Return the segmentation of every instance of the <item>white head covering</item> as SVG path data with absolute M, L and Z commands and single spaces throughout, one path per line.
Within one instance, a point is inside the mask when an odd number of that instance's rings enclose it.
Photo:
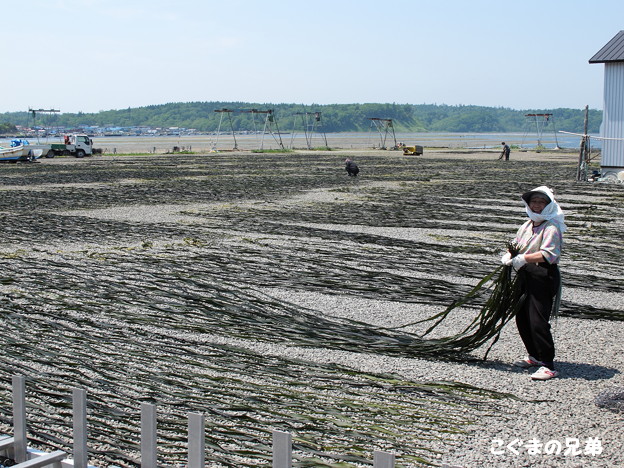
M 555 200 L 553 193 L 547 186 L 541 186 L 523 194 L 522 197 L 526 207 L 526 212 L 528 216 L 533 222 L 540 223 L 543 221 L 550 221 L 558 227 L 561 233 L 565 232 L 567 228 L 564 222 L 564 216 L 563 212 L 558 204 Z M 529 206 L 529 202 L 533 193 L 538 193 L 546 197 L 550 201 L 539 214 L 532 211 Z

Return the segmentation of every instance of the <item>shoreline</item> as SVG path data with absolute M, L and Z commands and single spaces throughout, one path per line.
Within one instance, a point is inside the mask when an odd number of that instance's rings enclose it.
M 176 147 L 199 153 L 206 153 L 214 151 L 230 151 L 236 146 L 243 151 L 249 151 L 261 148 L 272 150 L 280 149 L 279 140 L 270 134 L 263 135 L 247 134 L 236 135 L 236 145 L 231 134 L 224 134 L 217 135 L 204 134 L 189 136 L 115 136 L 103 137 L 93 136 L 94 147 L 102 149 L 107 153 L 150 153 L 163 154 L 171 151 Z M 512 148 L 512 152 L 533 151 L 537 141 L 535 136 L 520 134 L 480 133 L 476 134 L 460 133 L 396 133 L 396 142 L 404 142 L 407 146 L 420 145 L 428 149 L 440 149 L 500 151 L 500 142 L 504 139 Z M 313 148 L 325 147 L 325 138 L 329 147 L 336 150 L 378 150 L 383 143 L 388 149 L 395 144 L 391 135 L 384 136 L 376 133 L 360 133 L 327 133 L 324 138 L 321 133 L 305 136 L 301 133 L 281 134 L 283 148 L 295 148 L 300 151 L 308 151 L 308 143 Z M 579 136 L 557 136 L 557 143 L 552 135 L 541 139 L 545 152 L 554 152 L 558 145 L 563 147 L 563 151 L 578 152 Z M 35 145 L 36 138 L 29 138 L 30 143 Z M 57 141 L 51 137 L 48 141 Z M 6 139 L 7 145 L 11 139 Z

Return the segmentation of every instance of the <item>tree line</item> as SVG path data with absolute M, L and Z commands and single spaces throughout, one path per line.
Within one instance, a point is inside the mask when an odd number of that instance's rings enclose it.
M 7 122 L 0 122 L 0 134 L 14 134 L 18 131 L 15 125 Z
M 266 114 L 240 111 L 261 110 L 273 110 L 274 123 L 280 131 L 302 131 L 307 126 L 327 132 L 356 132 L 369 131 L 373 125 L 371 118 L 390 119 L 396 132 L 514 132 L 535 131 L 535 123 L 524 116 L 530 113 L 549 113 L 553 115 L 555 129 L 573 132 L 583 132 L 584 110 L 567 108 L 514 110 L 509 108 L 466 105 L 408 104 L 387 103 L 311 105 L 212 101 L 202 102 L 171 103 L 134 108 L 102 111 L 95 113 L 68 113 L 48 115 L 37 115 L 35 124 L 48 127 L 60 126 L 74 128 L 87 126 L 110 127 L 128 127 L 147 126 L 157 128 L 181 127 L 206 132 L 216 131 L 221 125 L 221 131 L 262 130 L 266 122 Z M 33 126 L 33 116 L 28 112 L 8 112 L 0 115 L 0 133 L 5 129 L 9 131 L 16 125 Z M 589 109 L 589 133 L 598 133 L 602 119 L 602 111 Z M 236 112 L 214 112 L 225 108 Z M 318 111 L 321 120 L 315 121 L 315 115 Z

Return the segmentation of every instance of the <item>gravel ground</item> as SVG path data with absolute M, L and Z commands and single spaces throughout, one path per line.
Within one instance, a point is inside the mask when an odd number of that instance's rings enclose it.
M 429 381 L 450 380 L 515 395 L 520 399 L 503 400 L 499 404 L 499 415 L 482 419 L 472 429 L 459 448 L 452 448 L 441 457 L 444 463 L 468 467 L 491 466 L 511 467 L 520 466 L 605 466 L 620 466 L 624 463 L 620 449 L 622 442 L 622 415 L 598 407 L 594 401 L 601 392 L 624 386 L 621 374 L 624 328 L 620 322 L 559 318 L 556 326 L 557 366 L 561 376 L 548 382 L 531 381 L 529 372 L 512 367 L 510 363 L 522 356 L 523 347 L 513 326 L 508 326 L 485 362 L 468 364 L 440 362 L 428 359 L 406 358 L 392 358 L 322 350 L 284 348 L 270 350 L 264 347 L 263 352 L 286 353 L 308 359 L 326 359 L 369 372 L 377 371 L 398 373 L 408 379 Z M 293 294 L 288 291 L 273 291 L 271 293 L 307 307 L 314 307 L 332 316 L 341 315 L 386 326 L 392 326 L 428 316 L 430 308 L 398 305 L 394 303 L 323 296 L 316 294 Z M 596 438 L 601 441 L 603 452 L 598 456 L 569 456 L 529 455 L 521 447 L 518 456 L 504 447 L 502 455 L 492 455 L 491 450 L 499 447 L 499 439 L 506 445 L 518 439 L 524 444 L 534 438 L 542 442 L 557 440 L 565 447 L 567 438 L 580 439 L 583 450 L 588 438 Z M 448 332 L 458 331 L 460 327 L 448 326 Z
M 317 363 L 335 363 L 367 373 L 395 374 L 407 380 L 422 382 L 453 381 L 514 396 L 497 400 L 496 414 L 484 413 L 452 445 L 440 440 L 436 446 L 441 452 L 434 463 L 465 467 L 601 467 L 624 466 L 624 434 L 621 411 L 597 406 L 598 396 L 624 388 L 624 322 L 620 320 L 583 319 L 563 314 L 555 323 L 556 364 L 561 376 L 547 382 L 531 381 L 528 372 L 510 365 L 525 354 L 514 324 L 508 324 L 485 362 L 481 360 L 484 350 L 474 351 L 475 361 L 453 361 L 342 350 L 325 346 L 305 347 L 284 341 L 262 341 L 216 334 L 204 337 L 216 344 L 233 345 L 269 356 L 300 359 Z M 490 270 L 497 266 L 498 252 L 491 248 L 487 254 L 453 250 L 458 246 L 501 245 L 502 240 L 512 236 L 522 219 L 519 197 L 496 206 L 499 194 L 473 199 L 468 195 L 459 196 L 478 209 L 495 209 L 500 216 L 514 218 L 506 225 L 492 219 L 439 219 L 436 228 L 405 226 L 385 226 L 383 222 L 313 222 L 294 219 L 281 225 L 324 233 L 341 233 L 347 240 L 325 241 L 330 249 L 339 244 L 347 250 L 359 251 L 367 243 L 353 237 L 357 234 L 396 242 L 427 243 L 427 247 L 416 251 L 411 265 L 370 265 L 363 261 L 359 269 L 392 272 L 397 278 L 446 282 L 457 285 L 474 285 L 478 278 L 474 269 Z M 561 185 L 559 199 L 565 210 L 575 215 L 561 265 L 564 278 L 563 301 L 570 305 L 623 312 L 624 275 L 621 271 L 622 256 L 605 262 L 597 250 L 590 259 L 585 253 L 588 244 L 611 246 L 621 251 L 622 240 L 609 237 L 611 232 L 622 232 L 623 190 L 619 185 L 598 189 L 587 183 L 577 190 L 571 182 L 550 181 Z M 119 205 L 79 208 L 53 208 L 43 211 L 61 216 L 129 223 L 139 226 L 210 226 L 213 233 L 219 233 L 223 248 L 235 250 L 249 242 L 261 240 L 269 248 L 289 249 L 303 238 L 288 233 L 245 230 L 214 224 L 220 213 L 231 210 L 230 201 L 216 200 L 177 203 Z M 256 291 L 329 319 L 344 318 L 387 328 L 400 327 L 439 312 L 444 306 L 434 303 L 387 300 L 382 297 L 367 297 L 350 290 L 347 276 L 344 290 L 312 290 L 252 283 Z M 238 210 L 261 210 L 304 212 L 316 205 L 345 205 L 360 203 L 385 190 L 398 190 L 414 182 L 367 178 L 365 171 L 362 179 L 347 186 L 335 184 L 295 191 L 287 196 L 244 199 L 236 205 Z M 56 254 L 136 246 L 139 240 L 121 237 L 118 241 L 99 242 L 50 240 L 37 254 L 41 259 Z M 491 158 L 490 153 L 452 153 L 441 151 L 424 155 L 431 160 L 483 161 Z M 434 333 L 445 335 L 458 331 L 475 311 L 463 308 Z M 474 184 L 481 192 L 492 177 L 491 171 L 481 182 L 477 173 L 465 177 L 464 184 Z M 438 265 L 448 265 L 450 269 L 431 271 L 417 266 L 432 255 Z M 601 219 L 588 220 L 579 216 L 587 206 L 599 206 Z M 4 241 L 0 247 L 6 258 L 24 246 Z M 6 179 L 0 188 L 6 194 L 24 186 Z M 530 153 L 517 158 L 520 166 L 544 157 Z M 551 161 L 570 165 L 575 157 L 555 154 Z M 566 274 L 588 279 L 585 284 L 566 284 Z M 603 278 L 609 287 L 594 288 L 591 278 Z M 73 160 L 53 160 L 52 165 L 83 164 Z M 407 332 L 422 333 L 424 325 L 406 327 Z M 6 223 L 12 210 L 6 206 L 0 209 Z M 506 189 L 505 195 L 520 189 L 512 183 Z M 29 190 L 44 191 L 46 184 L 36 184 Z M 450 268 L 454 264 L 467 265 L 464 272 Z M 106 166 L 106 157 L 91 163 Z M 133 185 L 132 180 L 125 178 L 118 184 Z M 385 153 L 368 156 L 383 160 Z M 523 185 L 541 185 L 530 180 Z M 607 224 L 607 232 L 596 229 Z M 209 218 L 196 215 L 211 213 Z

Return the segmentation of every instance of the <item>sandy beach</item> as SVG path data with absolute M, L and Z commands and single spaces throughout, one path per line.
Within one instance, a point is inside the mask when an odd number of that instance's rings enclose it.
M 238 134 L 234 135 L 224 132 L 219 134 L 168 136 L 120 136 L 110 137 L 93 136 L 94 146 L 109 154 L 122 153 L 150 153 L 161 154 L 174 151 L 174 147 L 180 150 L 198 153 L 206 153 L 218 151 L 232 151 L 235 147 L 243 151 L 248 151 L 261 149 L 272 150 L 283 148 L 304 150 L 308 149 L 308 145 L 312 148 L 330 147 L 334 150 L 361 150 L 368 151 L 382 147 L 390 148 L 394 146 L 395 142 L 407 145 L 419 145 L 437 150 L 442 149 L 468 149 L 474 151 L 499 151 L 501 139 L 503 139 L 516 150 L 535 148 L 537 135 L 519 133 L 511 134 L 502 134 L 414 133 L 381 134 L 377 132 L 343 133 L 327 133 L 317 132 L 306 135 L 302 133 L 263 134 Z M 544 135 L 540 141 L 546 150 L 554 149 L 559 145 L 568 152 L 578 152 L 579 137 L 559 134 L 557 142 L 554 135 Z

